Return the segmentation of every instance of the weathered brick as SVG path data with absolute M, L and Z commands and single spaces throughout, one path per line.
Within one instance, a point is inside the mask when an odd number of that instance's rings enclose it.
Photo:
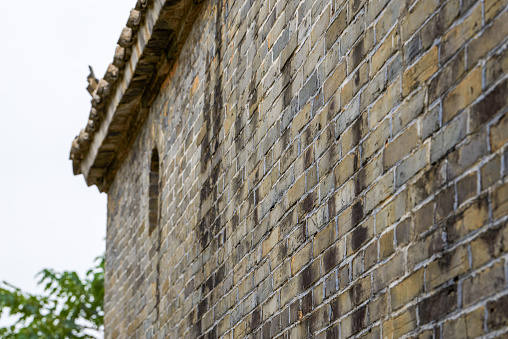
M 326 48 L 328 51 L 337 40 L 347 26 L 347 11 L 344 7 L 340 12 L 335 18 L 330 25 L 326 31 L 325 36 Z
M 437 320 L 441 318 L 448 313 L 456 309 L 458 296 L 457 291 L 457 285 L 454 284 L 445 288 L 433 295 L 421 301 L 418 306 L 419 308 L 419 312 L 420 320 L 422 324 L 426 324 L 432 321 Z
M 479 59 L 484 57 L 488 52 L 496 47 L 508 34 L 508 29 L 506 23 L 508 19 L 508 13 L 504 13 L 499 17 L 494 20 L 493 24 L 486 29 L 468 45 L 468 67 L 475 65 Z
M 449 155 L 448 158 L 450 166 L 448 168 L 447 174 L 449 179 L 453 179 L 458 175 L 463 172 L 472 165 L 488 153 L 488 149 L 486 133 L 478 133 L 475 137 L 470 139 L 464 144 Z
M 452 119 L 454 116 L 478 97 L 482 90 L 482 70 L 478 67 L 472 71 L 449 93 L 444 97 L 443 104 L 443 122 L 445 123 Z
M 401 99 L 401 80 L 400 76 L 396 81 L 392 83 L 376 102 L 375 102 L 369 112 L 369 126 L 374 126 L 386 116 L 397 104 Z M 403 111 L 406 112 L 406 110 Z
M 452 87 L 456 82 L 465 72 L 465 51 L 460 51 L 456 56 L 451 59 L 429 83 L 429 102 L 432 102 L 438 98 Z M 462 96 L 470 96 L 467 92 L 467 86 L 465 82 L 461 91 L 466 93 Z M 482 84 L 472 83 L 472 78 L 468 85 L 478 86 Z M 451 104 L 451 98 L 447 99 Z M 449 107 L 449 109 L 454 109 L 454 107 Z M 452 99 L 456 100 L 459 98 L 454 98 Z M 457 96 L 460 95 L 457 91 Z
M 379 240 L 379 254 L 380 260 L 382 260 L 390 256 L 390 255 L 394 253 L 394 233 L 393 229 L 386 233 L 381 236 Z
M 390 136 L 390 124 L 389 120 L 385 120 L 378 125 L 376 129 L 372 131 L 370 135 L 361 143 L 362 148 L 362 163 L 369 158 L 377 151 L 383 146 Z
M 498 262 L 493 265 L 481 271 L 470 277 L 463 282 L 463 305 L 467 307 L 468 306 L 475 303 L 484 298 L 496 293 L 504 288 L 506 282 L 505 275 L 504 262 Z
M 500 218 L 506 215 L 508 211 L 508 183 L 506 183 L 497 187 L 493 193 L 492 198 L 492 214 L 495 219 Z
M 387 320 L 383 323 L 383 337 L 390 338 L 399 338 L 407 333 L 411 332 L 417 328 L 417 324 L 416 311 L 414 307 L 410 307 L 400 314 L 394 317 Z
M 481 126 L 487 122 L 492 118 L 500 111 L 504 109 L 508 106 L 508 98 L 505 94 L 508 90 L 508 79 L 505 79 L 479 101 L 476 102 L 470 109 L 469 128 L 471 132 L 478 130 Z
M 484 307 L 481 307 L 465 315 L 463 315 L 458 318 L 448 321 L 443 324 L 443 336 L 448 337 L 475 338 L 479 336 L 483 335 L 483 332 L 485 311 Z
M 418 144 L 419 141 L 417 125 L 413 125 L 407 129 L 393 140 L 385 145 L 383 153 L 383 166 L 385 170 L 386 170 L 392 166 L 402 158 L 409 154 Z
M 467 272 L 469 266 L 467 248 L 463 246 L 459 246 L 450 252 L 444 253 L 442 257 L 435 260 L 430 263 L 427 268 L 426 283 L 427 288 L 432 289 L 450 280 L 460 276 Z
M 467 118 L 465 115 L 461 115 L 459 118 L 454 120 L 440 131 L 432 140 L 430 160 L 433 163 L 437 161 L 455 147 L 455 145 L 461 141 L 465 137 L 467 133 Z
M 483 190 L 491 186 L 500 179 L 500 173 L 501 165 L 499 155 L 493 158 L 481 168 L 481 186 L 482 190 Z
M 460 213 L 455 215 L 448 220 L 447 219 L 446 227 L 449 241 L 455 241 L 478 229 L 486 223 L 489 217 L 488 204 L 486 197 L 483 197 L 469 206 Z
M 443 36 L 441 54 L 442 62 L 444 62 L 458 50 L 463 46 L 465 42 L 481 29 L 482 23 L 482 5 L 477 4 L 473 9 L 461 23 L 455 26 Z
M 422 43 L 422 47 L 424 50 L 433 44 L 436 38 L 440 37 L 447 30 L 457 17 L 460 13 L 460 7 L 461 5 L 459 0 L 452 0 L 446 2 L 429 21 L 422 27 L 421 31 Z
M 373 276 L 373 289 L 375 293 L 386 287 L 388 283 L 396 279 L 404 274 L 405 270 L 405 261 L 402 253 L 397 253 L 394 257 L 374 271 Z
M 438 47 L 434 46 L 425 54 L 410 68 L 405 71 L 403 75 L 402 86 L 403 86 L 402 90 L 403 96 L 407 96 L 411 91 L 418 87 L 423 83 L 430 77 L 438 70 Z
M 412 121 L 422 113 L 424 108 L 425 92 L 423 89 L 413 94 L 410 98 L 401 105 L 393 114 L 393 124 L 392 128 L 395 135 L 404 128 L 408 124 Z
M 416 4 L 411 7 L 406 15 L 402 20 L 401 29 L 401 34 L 403 42 L 408 40 L 408 39 L 423 23 L 436 9 L 438 5 L 438 1 L 433 0 L 429 1 L 425 1 L 419 0 Z
M 486 87 L 490 87 L 493 83 L 501 77 L 508 72 L 508 49 L 502 49 L 499 53 L 495 54 L 490 58 L 486 61 L 485 70 L 485 75 Z
M 424 292 L 424 269 L 419 269 L 418 271 L 414 272 L 398 284 L 393 287 L 390 291 L 392 308 L 395 310 L 401 307 L 417 297 Z
M 499 121 L 491 127 L 490 134 L 490 147 L 493 152 L 504 146 L 508 141 L 508 113 L 505 113 Z
M 309 242 L 309 243 L 296 253 L 291 259 L 291 269 L 292 275 L 294 275 L 304 266 L 309 262 L 312 256 L 312 243 Z
M 494 301 L 489 301 L 487 304 L 488 315 L 487 318 L 487 328 L 491 330 L 494 329 L 494 330 L 502 328 L 508 324 L 508 296 L 504 296 Z
M 323 230 L 317 233 L 313 241 L 313 256 L 316 257 L 323 251 L 331 245 L 336 240 L 335 229 L 335 223 L 329 223 Z
M 325 82 L 323 88 L 324 97 L 324 101 L 327 102 L 337 90 L 340 87 L 346 76 L 346 62 L 344 61 L 339 63 L 329 78 Z
M 376 74 L 390 57 L 400 48 L 400 37 L 398 31 L 395 26 L 391 31 L 386 37 L 374 54 L 372 55 L 370 67 L 370 75 L 372 76 Z

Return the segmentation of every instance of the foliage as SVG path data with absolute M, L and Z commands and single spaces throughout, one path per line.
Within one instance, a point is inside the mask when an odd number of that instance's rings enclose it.
M 43 338 L 95 338 L 90 330 L 102 332 L 103 328 L 104 267 L 104 257 L 97 257 L 96 266 L 88 271 L 85 278 L 81 279 L 75 271 L 56 272 L 53 270 L 45 269 L 39 272 L 40 280 L 38 284 L 44 287 L 44 295 L 35 295 L 27 293 L 5 282 L 0 283 L 0 316 L 4 310 L 8 314 L 17 318 L 16 324 L 6 327 L 0 327 L 0 337 L 5 339 L 16 338 L 20 339 Z

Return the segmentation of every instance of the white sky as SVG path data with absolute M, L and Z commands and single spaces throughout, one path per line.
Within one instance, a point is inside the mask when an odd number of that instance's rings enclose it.
M 95 257 L 103 253 L 106 224 L 106 195 L 99 193 L 96 187 L 87 187 L 82 176 L 73 177 L 69 151 L 72 140 L 87 121 L 90 108 L 90 97 L 86 89 L 89 64 L 93 66 L 98 79 L 103 76 L 107 66 L 112 61 L 117 40 L 127 20 L 130 9 L 135 6 L 135 0 L 60 0 L 52 1 L 28 0 L 24 1 L 3 1 L 0 13 L 0 114 L 1 118 L 0 127 L 0 281 L 6 281 L 29 291 L 37 291 L 34 275 L 44 268 L 75 270 L 83 274 L 93 263 Z

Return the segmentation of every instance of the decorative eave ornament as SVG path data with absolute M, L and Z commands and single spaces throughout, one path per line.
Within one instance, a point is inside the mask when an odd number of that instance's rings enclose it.
M 85 127 L 72 142 L 70 154 L 75 175 L 83 174 L 88 185 L 96 185 L 102 193 L 107 191 L 135 136 L 139 127 L 146 117 L 150 106 L 178 55 L 190 31 L 201 6 L 202 0 L 138 0 L 135 7 L 130 13 L 125 27 L 120 34 L 115 51 L 113 60 L 102 79 L 98 80 L 90 66 L 90 74 L 87 78 L 88 84 L 87 90 L 92 96 L 90 113 Z

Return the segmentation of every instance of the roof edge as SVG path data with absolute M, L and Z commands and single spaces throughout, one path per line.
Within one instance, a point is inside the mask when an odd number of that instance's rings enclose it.
M 149 108 L 158 93 L 163 82 L 169 75 L 171 69 L 179 54 L 202 5 L 203 0 L 138 0 L 135 8 L 131 11 L 125 27 L 122 31 L 115 50 L 114 59 L 92 93 L 91 108 L 87 124 L 75 138 L 72 144 L 70 154 L 75 175 L 83 174 L 88 185 L 96 185 L 101 192 L 107 192 L 117 170 L 131 147 L 140 126 L 148 114 Z

